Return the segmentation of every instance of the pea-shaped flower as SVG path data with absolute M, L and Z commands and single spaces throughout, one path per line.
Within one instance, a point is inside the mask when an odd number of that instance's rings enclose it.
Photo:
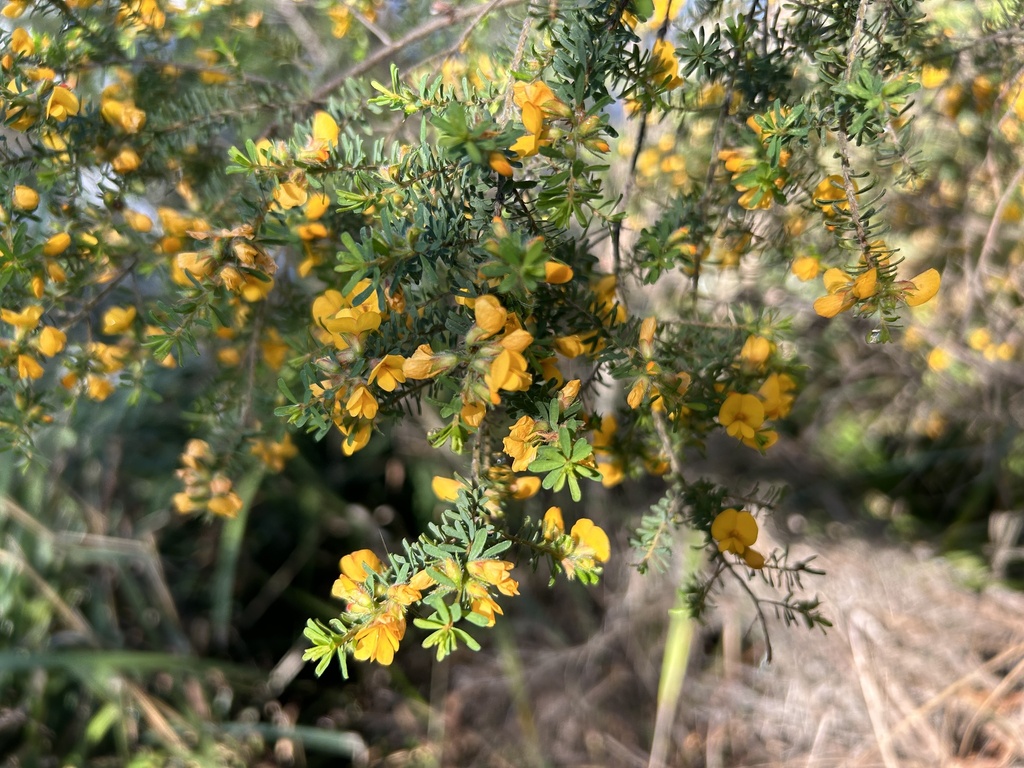
M 759 533 L 757 524 L 751 513 L 730 508 L 722 511 L 714 520 L 711 527 L 711 535 L 716 540 L 720 552 L 730 552 L 741 555 L 756 541 Z
M 725 399 L 720 409 L 719 416 L 720 422 L 730 436 L 742 440 L 752 440 L 756 432 L 764 423 L 765 414 L 764 407 L 760 399 L 753 395 L 733 392 Z

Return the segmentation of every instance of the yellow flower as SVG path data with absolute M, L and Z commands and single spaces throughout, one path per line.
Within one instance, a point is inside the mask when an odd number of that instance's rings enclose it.
M 65 348 L 66 342 L 66 335 L 63 331 L 51 326 L 44 326 L 39 336 L 38 343 L 39 351 L 45 356 L 52 357 L 58 354 Z
M 13 206 L 16 210 L 27 212 L 32 212 L 38 207 L 40 200 L 38 193 L 32 188 L 22 185 L 15 185 L 12 196 Z
M 519 594 L 518 587 L 518 582 L 511 578 L 510 573 L 514 566 L 512 562 L 486 559 L 468 562 L 466 567 L 471 576 L 496 587 L 503 594 L 507 596 L 514 596 Z
M 37 379 L 43 376 L 44 370 L 37 360 L 29 355 L 19 354 L 17 360 L 18 377 L 24 379 Z
M 557 352 L 570 359 L 573 359 L 581 355 L 585 352 L 585 347 L 579 334 L 574 334 L 569 336 L 556 338 L 554 341 L 554 346 Z
M 582 382 L 578 379 L 573 379 L 565 384 L 559 391 L 558 396 L 558 402 L 561 409 L 566 409 L 575 401 L 579 394 Z
M 748 370 L 762 370 L 771 354 L 774 346 L 768 339 L 760 336 L 750 335 L 746 340 L 740 352 L 739 357 L 744 368 Z
M 46 117 L 61 122 L 79 113 L 80 107 L 79 99 L 67 88 L 61 86 L 57 86 L 53 88 L 47 104 L 46 113 Z
M 176 511 L 182 514 L 187 514 L 200 511 L 202 507 L 198 501 L 193 499 L 185 492 L 174 493 L 172 500 L 172 504 Z
M 63 283 L 67 281 L 67 275 L 63 268 L 55 262 L 51 261 L 47 261 L 45 267 L 47 274 L 54 283 Z
M 968 345 L 976 351 L 982 351 L 992 343 L 991 334 L 986 328 L 977 328 L 970 333 L 968 337 Z
M 354 639 L 354 658 L 361 661 L 374 661 L 384 666 L 388 666 L 393 662 L 394 656 L 405 633 L 406 625 L 404 616 L 399 615 L 385 614 L 358 631 Z
M 823 277 L 823 281 L 828 295 L 818 298 L 814 303 L 814 310 L 822 317 L 831 318 L 851 308 L 860 300 L 871 298 L 877 290 L 877 269 L 873 267 L 855 278 L 837 268 L 832 268 L 826 271 Z
M 31 305 L 19 312 L 11 310 L 5 309 L 0 310 L 0 319 L 9 324 L 23 331 L 30 331 L 36 328 L 43 313 L 43 307 L 36 305 Z
M 105 122 L 115 127 L 119 127 L 128 134 L 136 134 L 144 127 L 146 120 L 146 113 L 130 102 L 126 102 L 111 98 L 106 98 L 101 101 L 100 113 Z
M 18 18 L 24 14 L 28 6 L 27 0 L 11 0 L 0 11 L 0 15 L 10 19 Z
M 429 344 L 421 344 L 412 356 L 406 359 L 403 364 L 403 372 L 407 378 L 418 380 L 432 378 L 452 368 L 457 362 L 457 357 L 450 353 L 434 353 Z
M 177 269 L 184 273 L 189 273 L 198 280 L 211 275 L 214 269 L 214 261 L 212 255 L 206 252 L 199 253 L 195 252 L 181 252 L 176 255 L 174 263 Z M 174 278 L 175 282 L 186 287 L 190 287 L 194 284 L 185 276 L 180 279 Z
M 645 377 L 641 377 L 636 380 L 627 396 L 627 403 L 631 409 L 635 410 L 640 406 L 650 386 L 650 381 Z
M 447 502 L 453 502 L 457 500 L 459 491 L 466 487 L 463 483 L 453 478 L 449 478 L 440 476 L 435 476 L 432 480 L 431 485 L 432 491 L 439 500 Z
M 921 76 L 921 86 L 926 89 L 935 89 L 944 84 L 949 77 L 950 73 L 948 68 L 942 68 L 931 65 L 926 65 L 922 67 Z
M 918 306 L 925 303 L 935 296 L 939 290 L 941 279 L 939 273 L 934 268 L 921 273 L 910 280 L 911 286 L 904 288 L 905 300 L 908 306 Z
M 273 288 L 275 283 L 273 279 L 268 277 L 262 278 L 250 273 L 245 273 L 241 284 L 236 290 L 246 302 L 252 303 L 258 301 L 264 300 Z
M 746 548 L 754 544 L 758 537 L 758 526 L 754 518 L 749 512 L 728 508 L 718 514 L 712 524 L 711 529 L 711 535 L 716 540 L 720 552 L 731 552 L 742 556 Z
M 313 191 L 308 197 L 304 212 L 308 221 L 316 221 L 324 215 L 330 206 L 330 197 L 321 191 Z
M 625 478 L 625 473 L 621 464 L 618 461 L 606 462 L 598 462 L 596 467 L 601 476 L 601 483 L 603 487 L 608 488 L 614 487 L 622 483 Z
M 653 28 L 661 27 L 668 20 L 672 20 L 676 19 L 685 4 L 685 0 L 654 0 L 653 5 L 653 11 L 651 16 L 646 23 Z
M 847 198 L 843 177 L 840 175 L 834 174 L 827 177 L 817 185 L 812 195 L 814 205 L 821 208 L 826 217 L 831 218 L 841 211 L 849 211 L 849 202 Z M 856 193 L 856 184 L 854 180 L 854 189 Z
M 753 439 L 755 432 L 760 428 L 764 421 L 764 407 L 760 400 L 754 395 L 733 392 L 727 396 L 720 409 L 719 420 L 729 435 L 738 439 Z
M 573 555 L 578 565 L 585 567 L 593 567 L 593 562 L 607 562 L 610 556 L 610 544 L 607 534 L 589 518 L 581 518 L 574 525 L 570 531 L 570 536 L 575 544 Z
M 249 452 L 258 457 L 271 472 L 281 472 L 288 461 L 298 454 L 298 450 L 292 441 L 290 434 L 286 433 L 280 442 L 261 438 L 253 440 Z
M 743 553 L 744 560 L 749 567 L 758 570 L 763 569 L 765 562 L 765 558 L 761 553 L 748 546 Z
M 496 620 L 496 615 L 503 615 L 503 611 L 488 591 L 487 587 L 483 584 L 472 581 L 466 584 L 465 589 L 470 598 L 470 612 L 484 618 L 488 627 L 493 626 Z
M 654 316 L 645 318 L 642 322 L 639 337 L 639 348 L 642 354 L 646 358 L 650 358 L 653 352 L 653 342 L 657 327 L 657 322 Z
M 778 434 L 775 430 L 765 429 L 758 429 L 751 438 L 742 437 L 741 442 L 747 446 L 763 452 L 774 445 L 778 440 Z
M 538 493 L 541 486 L 541 478 L 533 476 L 527 476 L 523 477 L 518 477 L 510 484 L 509 489 L 513 499 L 520 500 L 524 500 L 532 497 Z
M 548 357 L 539 361 L 541 368 L 541 373 L 543 381 L 554 381 L 556 386 L 561 386 L 565 381 L 564 376 L 558 367 L 556 357 Z
M 791 267 L 792 274 L 802 281 L 806 282 L 816 278 L 820 271 L 821 264 L 817 258 L 810 256 L 805 256 L 796 258 Z
M 405 361 L 404 356 L 391 354 L 385 356 L 371 371 L 368 383 L 374 383 L 384 391 L 393 392 L 399 384 L 406 382 L 406 376 L 403 368 Z
M 344 456 L 350 456 L 362 449 L 367 445 L 372 434 L 372 422 L 368 421 L 362 421 L 351 427 L 346 427 L 339 424 L 339 428 L 344 438 L 342 444 L 342 451 Z
M 345 408 L 348 413 L 355 418 L 372 420 L 376 415 L 378 411 L 378 403 L 366 385 L 360 384 L 354 390 L 347 400 Z
M 11 32 L 10 43 L 11 50 L 20 55 L 25 56 L 32 56 L 35 52 L 35 45 L 31 36 L 25 29 L 18 27 Z
M 487 411 L 487 405 L 483 402 L 473 400 L 468 402 L 464 401 L 458 418 L 466 425 L 473 428 L 479 428 Z
M 796 385 L 792 378 L 785 374 L 772 373 L 759 388 L 758 395 L 763 399 L 765 419 L 785 418 L 791 410 L 794 397 L 790 392 L 796 389 Z
M 488 294 L 477 297 L 474 305 L 475 323 L 484 332 L 477 338 L 485 339 L 505 329 L 508 314 L 506 310 L 495 296 Z
M 121 333 L 129 329 L 136 317 L 136 310 L 134 306 L 126 307 L 112 307 L 106 311 L 103 317 L 102 326 L 102 332 L 107 335 L 113 335 Z
M 59 255 L 65 251 L 71 244 L 71 238 L 69 234 L 65 232 L 61 232 L 50 237 L 44 244 L 42 250 L 43 254 L 50 257 Z
M 552 506 L 546 512 L 543 519 L 543 536 L 546 541 L 554 541 L 564 534 L 565 530 L 563 515 L 560 507 Z
M 520 157 L 526 157 L 536 154 L 541 146 L 550 144 L 551 140 L 546 135 L 545 118 L 554 115 L 563 115 L 568 111 L 566 107 L 543 81 L 537 81 L 530 83 L 516 82 L 513 86 L 513 101 L 521 108 L 523 124 L 527 134 L 516 141 L 510 149 Z
M 539 437 L 535 430 L 536 421 L 528 415 L 523 415 L 510 429 L 510 435 L 503 439 L 504 452 L 513 459 L 512 471 L 517 472 L 526 471 L 537 455 L 537 441 Z
M 137 152 L 131 148 L 124 148 L 119 153 L 111 162 L 111 166 L 116 173 L 123 175 L 130 173 L 137 169 L 141 164 L 141 159 Z
M 491 151 L 488 156 L 488 164 L 491 169 L 500 175 L 506 177 L 513 177 L 514 169 L 506 156 L 503 152 Z
M 618 427 L 616 417 L 612 414 L 605 414 L 601 419 L 599 426 L 593 430 L 593 436 L 592 443 L 595 454 L 608 454 Z
M 235 491 L 229 491 L 212 496 L 207 503 L 207 508 L 209 512 L 215 515 L 231 519 L 235 518 L 243 506 L 242 500 Z
M 682 85 L 684 81 L 678 74 L 679 63 L 674 46 L 664 39 L 658 39 L 652 49 L 650 79 L 656 87 L 668 91 L 675 89 Z
M 308 198 L 308 194 L 305 188 L 293 181 L 287 181 L 282 183 L 274 189 L 273 196 L 278 205 L 281 209 L 286 210 L 305 204 Z
M 313 140 L 324 143 L 329 147 L 333 147 L 337 145 L 340 131 L 339 127 L 333 116 L 324 111 L 318 111 L 314 114 L 312 132 Z
M 498 392 L 502 390 L 511 391 L 524 391 L 529 388 L 532 381 L 532 376 L 528 371 L 528 366 L 525 358 L 519 351 L 503 348 L 493 360 L 485 377 L 485 382 L 488 386 L 492 403 L 497 404 L 501 402 Z
M 105 377 L 97 374 L 89 374 L 87 377 L 87 396 L 94 401 L 101 402 L 108 398 L 113 392 L 115 388 L 113 384 Z
M 948 368 L 951 364 L 952 360 L 951 356 L 946 350 L 941 347 L 936 347 L 927 355 L 927 363 L 929 368 L 936 372 L 940 372 Z
M 362 549 L 349 554 L 341 558 L 339 565 L 340 572 L 356 582 L 365 582 L 369 575 L 367 570 L 382 573 L 384 569 L 380 560 L 370 549 Z
M 326 13 L 332 22 L 331 34 L 336 38 L 343 38 L 347 33 L 350 27 L 352 15 L 350 9 L 344 5 L 340 4 L 331 7 Z
M 573 279 L 574 273 L 571 267 L 563 263 L 549 259 L 545 264 L 545 282 L 555 285 L 559 285 L 567 283 Z
M 127 351 L 125 348 L 115 345 L 110 345 L 100 342 L 94 342 L 89 345 L 89 355 L 99 362 L 105 372 L 111 373 L 119 371 L 124 367 L 123 358 Z

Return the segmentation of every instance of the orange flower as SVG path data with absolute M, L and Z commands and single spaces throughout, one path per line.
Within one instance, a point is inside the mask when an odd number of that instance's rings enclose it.
M 354 639 L 354 658 L 361 661 L 374 661 L 384 666 L 388 666 L 393 662 L 394 656 L 405 633 L 406 623 L 403 614 L 395 615 L 389 613 L 377 618 L 368 625 L 358 631 Z
M 514 596 L 519 594 L 518 587 L 518 582 L 511 578 L 510 574 L 515 564 L 507 561 L 485 559 L 468 562 L 466 568 L 470 575 L 497 588 L 499 592 L 507 596 Z

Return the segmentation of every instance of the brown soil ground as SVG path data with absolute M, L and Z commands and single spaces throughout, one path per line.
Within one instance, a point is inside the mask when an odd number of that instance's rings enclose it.
M 668 618 L 679 575 L 641 576 L 619 561 L 596 591 L 561 582 L 549 593 L 540 575 L 505 616 L 506 633 L 481 653 L 460 655 L 429 670 L 431 695 L 419 711 L 406 700 L 383 717 L 396 741 L 417 747 L 371 752 L 371 764 L 511 767 L 677 766 L 681 768 L 758 766 L 930 768 L 941 766 L 1024 766 L 1024 595 L 998 586 L 971 590 L 950 562 L 918 548 L 859 539 L 852 531 L 833 523 L 827 538 L 794 542 L 790 550 L 796 558 L 816 553 L 827 575 L 804 585 L 823 598 L 834 627 L 827 635 L 769 618 L 774 654 L 772 664 L 763 663 L 765 646 L 750 601 L 734 584 L 718 594 L 708 625 L 696 627 L 678 711 L 659 713 L 666 726 L 655 736 L 657 696 Z M 535 602 L 552 593 L 551 604 Z

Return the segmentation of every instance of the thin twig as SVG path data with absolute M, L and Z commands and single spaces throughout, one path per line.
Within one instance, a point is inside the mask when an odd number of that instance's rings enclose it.
M 1010 182 L 1006 185 L 993 214 L 975 266 L 976 279 L 968 286 L 972 305 L 975 297 L 980 298 L 984 297 L 983 281 L 984 271 L 990 258 L 996 247 L 996 238 L 1005 209 L 1015 195 L 1020 184 L 1024 177 L 1024 165 L 1020 165 L 1015 173 Z M 970 311 L 965 314 L 965 320 L 970 321 Z
M 844 191 L 848 203 L 850 217 L 855 229 L 859 248 L 869 266 L 876 266 L 871 256 L 867 233 L 860 216 L 856 189 L 853 183 L 849 141 L 847 133 L 847 123 L 845 115 L 839 115 L 839 129 L 836 133 L 839 150 Z M 865 23 L 868 1 L 862 0 L 858 5 L 856 21 L 847 49 L 847 64 L 843 79 L 843 83 L 849 83 L 852 78 L 858 50 Z
M 467 42 L 470 37 L 483 20 L 495 7 L 502 0 L 491 0 L 491 2 L 481 8 L 475 17 L 473 17 L 463 30 L 456 42 L 447 49 L 432 56 L 421 62 L 421 66 L 432 60 L 440 58 L 443 66 L 443 60 L 454 54 L 459 52 Z M 435 77 L 438 72 L 435 69 Z
M 440 31 L 449 28 L 455 24 L 478 15 L 480 11 L 479 7 L 473 6 L 459 9 L 443 15 L 426 24 L 414 29 L 398 40 L 377 50 L 361 62 L 354 65 L 330 80 L 315 91 L 310 101 L 319 101 L 326 98 L 348 80 L 362 75 L 384 62 L 400 51 L 407 49 L 415 43 Z M 494 10 L 522 4 L 525 0 L 497 0 L 489 9 Z
M 317 71 L 322 71 L 329 63 L 330 57 L 328 52 L 321 42 L 319 37 L 309 22 L 299 11 L 292 0 L 277 0 L 275 7 L 293 33 L 295 38 L 305 49 L 311 59 Z
M 352 7 L 348 7 L 348 12 L 369 31 L 377 37 L 383 45 L 388 46 L 394 45 L 391 37 L 381 28 L 362 13 Z
M 773 656 L 773 651 L 766 619 L 762 606 L 762 600 L 753 591 L 742 577 L 729 565 L 726 570 L 734 577 L 751 599 L 754 605 L 757 614 L 757 618 L 762 630 L 766 647 L 765 658 L 768 663 L 771 663 Z
M 522 61 L 532 25 L 532 17 L 527 15 L 523 22 L 512 60 L 509 66 L 509 86 L 506 91 L 504 104 L 497 121 L 499 125 L 504 126 L 510 118 L 514 92 L 512 86 L 513 73 L 519 68 Z

